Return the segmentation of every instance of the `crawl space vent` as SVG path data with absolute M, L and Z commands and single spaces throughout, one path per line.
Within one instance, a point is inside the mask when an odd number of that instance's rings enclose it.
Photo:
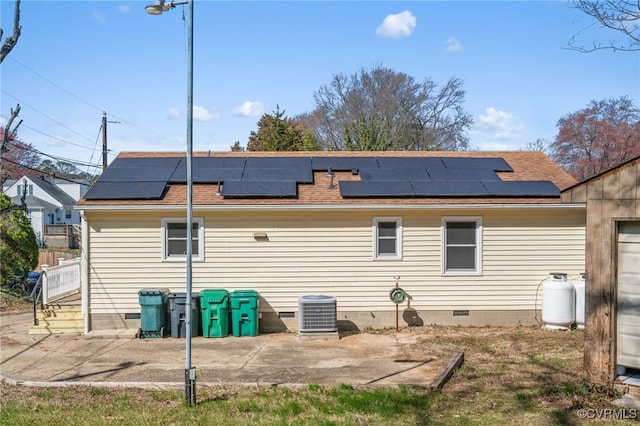
M 299 297 L 299 331 L 303 333 L 308 332 L 332 332 L 337 331 L 336 298 L 332 296 L 320 295 L 307 295 Z

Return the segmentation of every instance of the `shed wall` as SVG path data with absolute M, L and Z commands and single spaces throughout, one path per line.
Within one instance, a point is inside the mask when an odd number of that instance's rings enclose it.
M 617 281 L 616 274 L 618 225 L 623 222 L 640 220 L 640 160 L 636 160 L 563 192 L 562 197 L 563 202 L 586 203 L 586 265 L 585 350 L 584 359 L 585 369 L 590 379 L 600 383 L 611 383 L 615 378 L 615 343 L 616 291 Z

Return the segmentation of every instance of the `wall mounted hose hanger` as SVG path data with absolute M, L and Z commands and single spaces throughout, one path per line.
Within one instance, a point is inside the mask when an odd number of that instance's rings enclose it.
M 390 300 L 397 305 L 405 302 L 409 296 L 408 295 L 403 289 L 398 287 L 393 287 L 395 288 L 392 288 L 389 294 Z
M 399 305 L 403 303 L 408 300 L 408 308 L 412 299 L 412 298 L 406 291 L 399 287 L 399 282 L 400 276 L 395 275 L 394 278 L 396 282 L 394 287 L 390 290 L 389 295 L 390 300 L 396 305 L 396 332 L 399 328 Z

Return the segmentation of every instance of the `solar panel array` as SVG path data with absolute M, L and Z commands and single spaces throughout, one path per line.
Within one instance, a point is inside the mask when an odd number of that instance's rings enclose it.
M 559 197 L 560 191 L 551 181 L 503 181 L 497 173 L 514 171 L 503 158 L 425 157 L 346 157 L 193 157 L 192 178 L 194 184 L 214 184 L 222 186 L 221 195 L 225 198 L 296 198 L 298 194 L 298 185 L 314 183 L 313 173 L 319 171 L 333 172 L 349 171 L 360 176 L 360 181 L 338 181 L 340 194 L 343 198 L 412 197 Z M 117 158 L 94 184 L 85 195 L 86 200 L 162 199 L 169 184 L 186 184 L 187 163 L 185 158 L 169 157 L 160 157 Z

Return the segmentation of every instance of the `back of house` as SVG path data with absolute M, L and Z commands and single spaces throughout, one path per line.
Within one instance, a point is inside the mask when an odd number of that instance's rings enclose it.
M 561 203 L 560 192 L 576 182 L 541 152 L 256 152 L 196 153 L 192 160 L 192 292 L 211 289 L 252 290 L 258 292 L 260 332 L 299 328 L 299 304 L 302 296 L 321 295 L 335 298 L 336 327 L 342 329 L 386 328 L 396 325 L 396 308 L 401 326 L 427 324 L 494 325 L 530 325 L 540 321 L 541 296 L 540 283 L 552 272 L 559 271 L 576 278 L 585 268 L 585 204 Z M 186 264 L 187 160 L 184 153 L 121 153 L 76 205 L 83 218 L 84 271 L 88 329 L 139 328 L 139 291 L 148 288 L 186 292 Z M 398 285 L 404 296 L 395 300 L 391 293 Z

